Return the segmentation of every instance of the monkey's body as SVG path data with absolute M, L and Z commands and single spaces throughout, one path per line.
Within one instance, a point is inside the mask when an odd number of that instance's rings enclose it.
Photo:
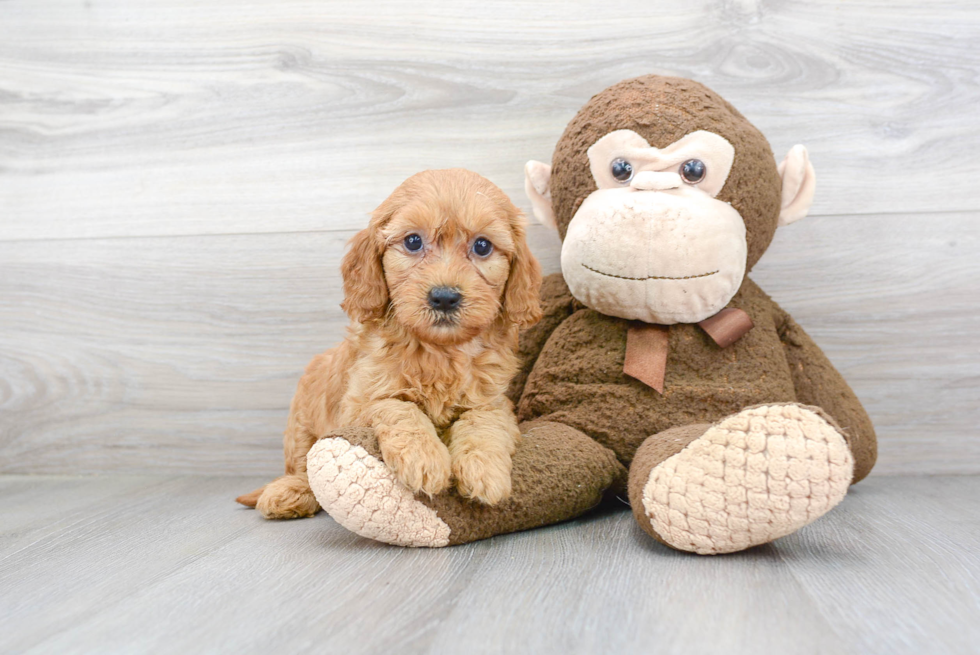
M 745 310 L 754 322 L 753 330 L 723 350 L 695 323 L 669 326 L 669 349 L 663 395 L 623 372 L 629 321 L 576 306 L 567 288 L 555 300 L 572 312 L 552 331 L 535 361 L 528 361 L 535 353 L 525 352 L 525 366 L 533 364 L 517 405 L 519 420 L 545 419 L 575 427 L 614 452 L 624 465 L 629 466 L 637 449 L 651 435 L 683 424 L 713 423 L 746 407 L 766 403 L 797 401 L 793 382 L 777 329 L 776 305 L 748 278 L 728 306 Z M 561 275 L 553 275 L 548 290 L 561 290 Z
M 385 470 L 374 435 L 363 431 L 334 432 L 310 450 L 310 482 L 321 503 L 338 521 L 359 534 L 400 545 L 443 546 L 557 522 L 580 514 L 610 494 L 627 492 L 637 522 L 654 538 L 676 549 L 706 554 L 734 552 L 787 535 L 822 516 L 845 497 L 849 485 L 867 476 L 876 458 L 875 430 L 852 390 L 801 327 L 745 275 L 765 252 L 777 228 L 806 216 L 813 194 L 815 177 L 804 147 L 795 147 L 778 168 L 765 137 L 727 102 L 695 81 L 647 75 L 617 84 L 594 96 L 572 120 L 556 146 L 552 165 L 528 162 L 526 187 L 537 217 L 562 237 L 562 274 L 549 276 L 542 285 L 543 320 L 522 334 L 520 344 L 524 367 L 510 387 L 524 438 L 513 458 L 513 494 L 497 506 L 478 505 L 451 494 L 392 498 L 390 483 L 373 480 Z M 753 327 L 724 348 L 700 326 L 718 320 L 727 307 L 743 311 Z

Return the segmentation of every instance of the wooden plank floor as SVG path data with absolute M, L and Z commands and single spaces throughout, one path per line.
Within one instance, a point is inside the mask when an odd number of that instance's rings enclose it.
M 614 653 L 972 653 L 980 639 L 980 477 L 872 477 L 854 489 L 839 509 L 801 532 L 764 547 L 736 555 L 708 558 L 672 552 L 646 537 L 623 508 L 613 507 L 562 525 L 443 550 L 414 550 L 389 547 L 354 537 L 323 514 L 309 520 L 273 524 L 234 504 L 231 497 L 262 482 L 252 477 L 119 477 L 0 476 L 0 652 L 186 652 Z

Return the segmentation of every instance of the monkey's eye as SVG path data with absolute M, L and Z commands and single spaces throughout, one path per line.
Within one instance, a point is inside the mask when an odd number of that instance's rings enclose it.
M 411 234 L 404 238 L 404 247 L 410 252 L 417 252 L 423 247 L 423 241 L 420 235 L 416 234 Z
M 633 167 L 629 162 L 621 158 L 616 158 L 611 164 L 611 173 L 616 180 L 622 183 L 630 181 L 633 176 Z
M 493 252 L 493 244 L 487 239 L 483 237 L 479 237 L 473 243 L 472 250 L 478 257 L 487 257 Z
M 681 165 L 680 174 L 684 181 L 690 184 L 696 184 L 703 180 L 706 174 L 706 165 L 700 160 L 692 159 L 685 162 Z

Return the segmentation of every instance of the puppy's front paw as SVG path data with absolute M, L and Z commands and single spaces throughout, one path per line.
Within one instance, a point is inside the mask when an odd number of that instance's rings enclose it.
M 452 463 L 452 469 L 459 491 L 463 496 L 471 498 L 488 505 L 494 505 L 508 498 L 512 489 L 511 472 L 512 466 L 511 457 L 507 452 L 495 451 L 468 450 L 457 454 Z
M 444 491 L 449 487 L 451 476 L 451 459 L 447 447 L 436 438 L 424 433 L 414 433 L 402 434 L 378 430 L 378 438 L 383 460 L 398 480 L 414 493 L 423 492 L 430 496 L 436 495 Z

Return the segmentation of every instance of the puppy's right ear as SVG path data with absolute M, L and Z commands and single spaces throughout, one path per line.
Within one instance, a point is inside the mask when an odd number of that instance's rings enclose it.
M 344 298 L 341 307 L 351 319 L 363 323 L 384 317 L 388 302 L 388 292 L 382 262 L 384 243 L 379 234 L 377 220 L 372 220 L 369 226 L 356 234 L 350 241 L 350 248 L 342 260 L 341 271 L 343 280 Z
M 513 223 L 513 230 L 516 246 L 504 295 L 504 308 L 510 319 L 521 328 L 526 328 L 534 325 L 542 319 L 542 310 L 540 304 L 540 289 L 542 282 L 541 266 L 532 254 L 527 244 L 522 215 L 518 214 Z

